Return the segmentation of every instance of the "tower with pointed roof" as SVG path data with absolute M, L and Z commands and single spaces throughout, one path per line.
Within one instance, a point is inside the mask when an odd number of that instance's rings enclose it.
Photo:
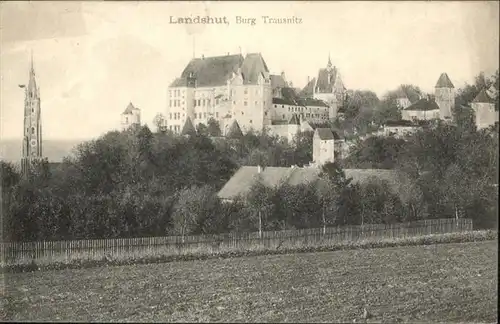
M 478 130 L 486 128 L 496 123 L 498 123 L 499 119 L 499 112 L 495 108 L 495 99 L 491 97 L 485 89 L 482 89 L 472 102 L 471 106 L 474 111 L 475 115 L 475 120 L 476 126 Z
M 21 165 L 22 173 L 26 175 L 32 162 L 43 159 L 42 146 L 42 134 L 41 111 L 40 91 L 36 83 L 35 73 L 33 59 L 33 54 L 31 54 L 31 60 L 28 85 L 19 86 L 25 89 L 24 116 L 23 143 Z
M 440 119 L 450 121 L 452 120 L 452 111 L 454 107 L 455 103 L 455 91 L 454 86 L 447 74 L 448 73 L 442 73 L 439 78 L 436 84 L 435 89 L 435 101 L 439 107 L 439 111 Z
M 140 109 L 136 107 L 130 102 L 126 108 L 121 115 L 121 122 L 122 130 L 125 130 L 129 128 L 134 125 L 140 126 L 141 122 L 141 113 Z

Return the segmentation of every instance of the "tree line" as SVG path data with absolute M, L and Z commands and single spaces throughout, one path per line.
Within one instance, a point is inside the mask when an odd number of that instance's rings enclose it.
M 240 166 L 304 166 L 312 160 L 312 132 L 298 133 L 293 142 L 262 132 L 249 132 L 237 138 L 218 138 L 216 121 L 204 127 L 199 125 L 195 136 L 179 136 L 160 128 L 154 134 L 147 126 L 135 127 L 122 132 L 112 131 L 97 139 L 83 143 L 75 148 L 73 154 L 57 165 L 43 161 L 34 165 L 31 178 L 23 178 L 14 164 L 1 162 L 2 198 L 2 240 L 19 241 L 83 239 L 175 235 L 270 230 L 410 221 L 426 218 L 471 217 L 477 227 L 495 227 L 497 222 L 498 143 L 498 127 L 477 132 L 471 123 L 464 122 L 457 125 L 439 125 L 421 130 L 405 140 L 375 137 L 358 142 L 347 159 L 325 166 L 317 182 L 293 186 L 286 185 L 270 188 L 257 180 L 247 197 L 224 204 L 216 194 Z M 343 168 L 372 168 L 393 169 L 403 176 L 396 189 L 387 182 L 373 180 L 362 183 L 353 183 L 345 175 Z M 368 93 L 367 97 L 359 96 L 351 101 L 344 121 L 365 119 L 367 102 L 379 100 Z M 457 100 L 468 100 L 480 86 L 474 86 L 461 91 Z M 331 128 L 338 128 L 343 122 L 331 122 Z

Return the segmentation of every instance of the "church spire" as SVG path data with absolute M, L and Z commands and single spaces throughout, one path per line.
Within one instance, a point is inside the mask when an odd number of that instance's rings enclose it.
M 31 97 L 37 97 L 38 88 L 37 90 L 35 75 L 34 67 L 33 50 L 31 50 L 30 73 L 29 71 L 29 80 L 27 92 Z
M 332 69 L 332 64 L 330 54 L 330 53 L 329 51 L 328 58 L 327 69 L 330 70 Z

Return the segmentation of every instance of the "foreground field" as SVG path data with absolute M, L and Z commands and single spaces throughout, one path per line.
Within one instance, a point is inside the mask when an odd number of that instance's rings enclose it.
M 360 322 L 364 306 L 372 316 L 367 322 L 497 322 L 497 241 L 485 242 L 312 253 L 237 258 L 233 259 L 177 262 L 161 264 L 139 265 L 87 269 L 5 274 L 4 296 L 0 310 L 4 310 L 0 320 L 79 321 L 171 321 L 302 322 Z

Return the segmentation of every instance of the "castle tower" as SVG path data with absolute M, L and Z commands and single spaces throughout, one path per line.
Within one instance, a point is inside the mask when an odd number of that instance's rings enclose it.
M 35 161 L 39 161 L 43 158 L 42 151 L 42 130 L 41 117 L 40 94 L 39 88 L 37 88 L 34 68 L 33 63 L 33 55 L 31 55 L 31 62 L 29 74 L 29 81 L 28 86 L 24 85 L 20 85 L 20 87 L 25 89 L 24 116 L 24 122 L 22 151 L 21 168 L 23 174 L 26 175 L 29 171 L 31 164 Z
M 455 103 L 455 91 L 454 86 L 446 73 L 442 73 L 439 78 L 436 84 L 435 89 L 435 100 L 439 108 L 439 114 L 441 120 L 445 120 L 452 121 L 452 111 L 454 107 Z
M 319 166 L 323 165 L 327 163 L 331 163 L 335 162 L 335 140 L 334 135 L 330 128 L 316 128 L 313 138 L 313 163 Z
M 499 116 L 498 111 L 495 110 L 495 101 L 488 93 L 485 89 L 482 89 L 472 102 L 471 106 L 475 113 L 475 121 L 477 129 L 482 129 L 487 128 L 492 125 L 499 121 Z
M 136 107 L 130 102 L 128 106 L 126 108 L 121 115 L 121 121 L 122 129 L 125 130 L 134 125 L 140 126 L 141 120 L 141 113 L 140 109 Z

